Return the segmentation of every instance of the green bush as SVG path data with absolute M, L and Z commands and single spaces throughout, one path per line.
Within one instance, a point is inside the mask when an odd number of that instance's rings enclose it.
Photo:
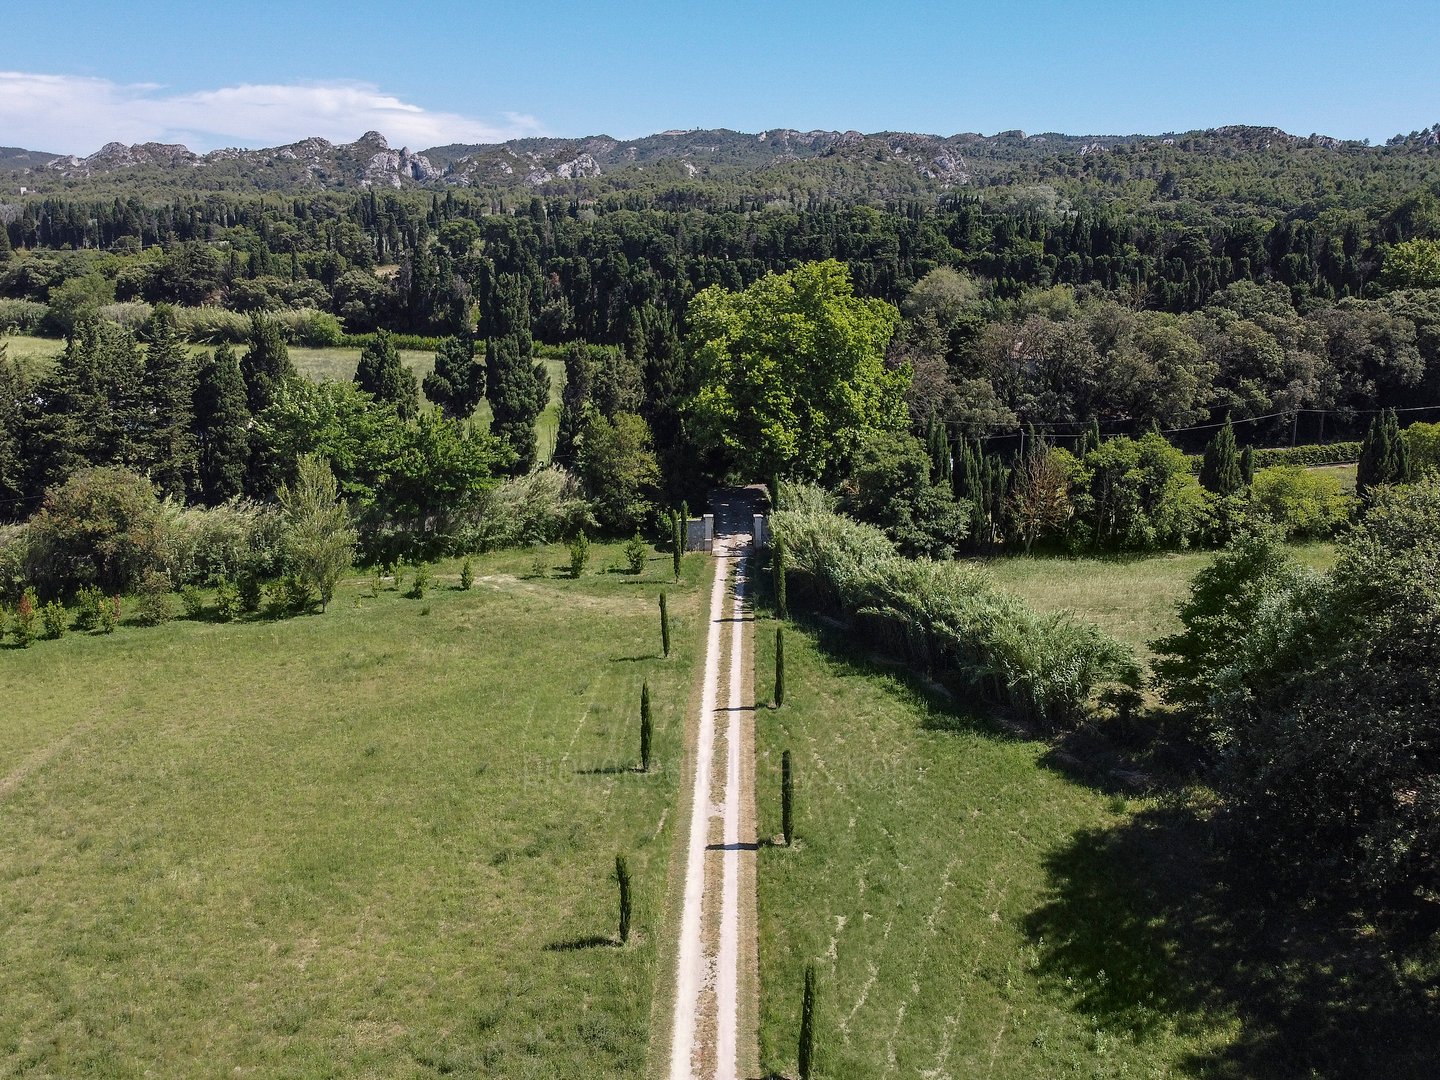
M 0 334 L 32 334 L 37 333 L 48 314 L 47 304 L 21 299 L 0 298 Z
M 633 575 L 637 575 L 643 572 L 648 551 L 648 546 L 638 532 L 624 545 L 624 552 L 627 564 L 628 572 Z
M 141 579 L 136 590 L 136 615 L 142 625 L 153 626 L 162 624 L 171 620 L 174 616 L 171 600 L 171 580 L 166 572 L 153 570 L 147 572 Z
M 216 583 L 215 599 L 217 616 L 223 621 L 231 621 L 239 617 L 241 613 L 241 605 L 239 589 L 229 579 L 221 578 Z
M 1280 465 L 1317 466 L 1354 463 L 1359 459 L 1360 443 L 1356 441 L 1288 447 L 1257 449 L 1254 454 L 1256 470 Z
M 1414 476 L 1418 477 L 1427 470 L 1440 470 L 1440 423 L 1416 423 L 1405 429 L 1403 433 L 1406 443 L 1410 465 Z
M 472 588 L 475 578 L 471 558 L 467 557 L 463 561 L 459 577 L 459 586 L 462 591 L 468 591 Z
M 458 540 L 461 550 L 478 551 L 552 543 L 590 524 L 589 511 L 576 478 L 565 470 L 551 467 L 510 479 L 482 493 L 473 515 L 459 525 Z
M 180 593 L 182 606 L 187 617 L 193 619 L 199 618 L 204 612 L 204 595 L 197 585 L 190 584 L 183 586 Z
M 432 582 L 432 572 L 430 566 L 426 563 L 422 562 L 415 565 L 413 579 L 410 588 L 406 593 L 406 597 L 417 600 L 423 599 Z
M 64 605 L 57 601 L 52 600 L 44 605 L 42 609 L 42 618 L 46 638 L 57 639 L 63 636 L 69 626 L 69 620 L 68 613 Z
M 588 538 L 584 532 L 580 530 L 569 543 L 570 565 L 571 577 L 578 579 L 584 572 L 588 564 L 590 554 L 589 550 L 590 546 Z
M 1332 536 L 1348 519 L 1354 501 L 1342 493 L 1339 480 L 1335 476 L 1296 465 L 1263 467 L 1256 473 L 1250 490 L 1249 507 L 1253 516 L 1276 527 L 1289 539 L 1311 539 Z
M 120 621 L 122 612 L 120 595 L 115 595 L 105 599 L 101 606 L 97 630 L 102 633 L 107 634 L 113 633 Z
M 259 611 L 262 603 L 263 584 L 259 575 L 253 572 L 246 572 L 240 578 L 238 584 L 238 593 L 241 609 L 246 613 L 252 614 Z
M 108 599 L 100 589 L 92 585 L 81 589 L 76 595 L 76 605 L 75 628 L 84 631 L 94 631 L 100 626 L 102 619 L 102 608 L 107 605 Z

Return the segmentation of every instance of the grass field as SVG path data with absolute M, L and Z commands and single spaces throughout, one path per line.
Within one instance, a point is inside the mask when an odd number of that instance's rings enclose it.
M 0 1076 L 599 1077 L 640 1075 L 644 1065 L 686 704 L 702 640 L 699 612 L 710 560 L 692 555 L 684 584 L 668 585 L 669 556 L 653 556 L 642 579 L 615 573 L 620 549 L 597 544 L 587 576 L 568 581 L 561 547 L 545 550 L 539 579 L 529 551 L 483 558 L 471 593 L 453 588 L 455 565 L 423 601 L 349 581 L 325 615 L 226 624 L 181 620 L 153 630 L 126 626 L 110 637 L 70 634 L 0 655 L 0 953 Z M 614 855 L 628 851 L 638 903 L 631 945 L 615 946 Z M 635 774 L 640 682 L 649 679 L 656 708 L 658 773 Z M 678 646 L 670 661 L 658 658 L 657 591 L 666 583 Z
M 289 353 L 299 372 L 310 379 L 346 381 L 353 379 L 360 352 L 360 348 L 312 348 L 291 346 Z M 542 461 L 548 461 L 553 453 L 558 429 L 561 397 L 565 376 L 564 360 L 547 358 L 543 362 L 550 376 L 550 396 L 546 407 L 536 422 L 538 452 Z M 36 372 L 42 371 L 63 351 L 64 343 L 58 340 L 24 335 L 0 336 L 0 345 L 4 345 L 11 357 L 24 363 Z M 399 350 L 401 361 L 421 379 L 433 369 L 435 355 L 429 351 Z M 491 418 L 489 402 L 482 401 L 475 415 L 476 421 L 488 428 Z M 192 346 L 192 352 L 205 351 L 204 346 Z
M 1182 1062 L 1214 1051 L 1235 1035 L 1235 1020 L 1226 1014 L 1172 1016 L 1161 1006 L 1175 994 L 1159 939 L 1132 927 L 1124 939 L 1106 942 L 1104 924 L 1088 927 L 1056 909 L 1052 867 L 1079 835 L 1103 833 L 1126 821 L 1138 804 L 1100 794 L 1043 765 L 1046 744 L 1013 739 L 977 720 L 936 708 L 899 679 L 824 652 L 811 634 L 795 629 L 786 634 L 787 704 L 759 712 L 757 786 L 763 835 L 779 832 L 778 781 L 780 754 L 788 747 L 795 760 L 798 847 L 765 847 L 760 854 L 762 1064 L 777 1073 L 794 1075 L 801 981 L 805 962 L 816 964 L 820 999 L 819 1075 L 827 1077 L 1142 1077 L 1180 1075 Z M 1106 977 L 1136 1000 L 1120 1019 L 1097 1012 L 1092 998 L 1104 990 L 1067 972 L 1067 952 L 1077 948 L 1098 955 Z M 773 635 L 761 624 L 757 682 L 768 687 L 773 667 Z
M 1077 558 L 1013 557 L 988 560 L 983 563 L 998 585 L 1015 593 L 1040 610 L 1069 609 L 1100 626 L 1104 631 L 1148 656 L 1148 643 L 1179 629 L 1175 604 L 1185 596 L 1194 574 L 1214 560 L 1214 551 L 1189 552 L 1130 558 Z M 1302 562 L 1322 571 L 1334 563 L 1335 551 L 1333 543 L 1293 545 L 1292 552 Z

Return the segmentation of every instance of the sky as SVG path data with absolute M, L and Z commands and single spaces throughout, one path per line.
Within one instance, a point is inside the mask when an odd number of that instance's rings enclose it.
M 1138 0 L 1049 2 L 732 0 L 708 3 L 428 0 L 424 3 L 300 0 L 271 2 L 0 0 L 0 145 L 84 156 L 107 142 L 179 141 L 200 152 L 222 146 L 273 146 L 314 135 L 345 143 L 372 129 L 411 149 L 539 135 L 631 138 L 676 128 L 892 130 L 943 134 L 1017 129 L 1082 134 L 1154 134 L 1239 123 L 1376 141 L 1440 122 L 1440 83 L 1433 55 L 1440 36 L 1440 3 L 1261 0 Z

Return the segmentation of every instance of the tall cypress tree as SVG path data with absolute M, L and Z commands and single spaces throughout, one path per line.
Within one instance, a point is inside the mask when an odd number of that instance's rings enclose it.
M 1243 484 L 1248 488 L 1253 484 L 1255 471 L 1254 458 L 1254 451 L 1252 446 L 1248 445 L 1241 451 L 1240 466 Z
M 5 343 L 0 343 L 0 521 L 12 517 L 21 517 L 17 501 L 26 494 L 26 460 L 23 403 L 30 399 L 30 392 L 24 369 L 16 362 L 10 360 Z M 0 233 L 5 227 L 0 223 Z
M 247 405 L 252 414 L 259 414 L 272 403 L 277 386 L 286 379 L 297 376 L 279 325 L 276 321 L 256 312 L 251 317 L 247 351 L 239 363 L 246 389 Z
M 508 336 L 486 343 L 487 392 L 492 408 L 492 432 L 510 448 L 514 455 L 513 472 L 518 475 L 528 472 L 534 467 L 537 454 L 535 424 L 549 397 L 549 376 L 543 364 L 532 360 L 529 334 Z
M 944 424 L 936 412 L 932 411 L 928 419 L 926 437 L 927 450 L 931 461 L 931 480 L 937 483 L 950 483 L 952 476 L 952 463 L 949 443 Z
M 485 368 L 475 355 L 474 343 L 469 337 L 452 336 L 442 340 L 436 352 L 434 370 L 425 376 L 423 387 L 426 397 L 440 408 L 445 416 L 456 419 L 468 419 L 474 412 L 485 392 Z
M 1231 420 L 1227 417 L 1225 424 L 1207 446 L 1204 453 L 1200 475 L 1200 482 L 1207 490 L 1222 496 L 1234 495 L 1244 488 L 1244 479 Z
M 196 488 L 198 456 L 194 431 L 195 367 L 178 334 L 173 311 L 166 305 L 158 305 L 147 324 L 148 345 L 139 388 L 140 418 L 145 461 L 151 479 L 160 494 L 182 499 Z
M 197 374 L 194 408 L 195 433 L 198 441 L 198 494 L 206 504 L 215 505 L 243 493 L 249 452 L 249 413 L 244 382 L 234 351 L 228 343 L 224 343 L 201 361 Z
M 1408 448 L 1400 431 L 1397 417 L 1393 410 L 1387 409 L 1372 420 L 1362 444 L 1357 471 L 1357 491 L 1363 495 L 1380 486 L 1407 482 L 1410 478 Z
M 414 419 L 419 414 L 419 388 L 415 376 L 400 360 L 391 335 L 387 330 L 379 330 L 362 350 L 353 382 L 362 390 L 373 395 L 376 401 L 392 405 L 402 420 Z

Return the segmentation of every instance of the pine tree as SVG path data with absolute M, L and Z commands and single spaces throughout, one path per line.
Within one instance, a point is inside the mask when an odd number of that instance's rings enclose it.
M 648 682 L 643 682 L 642 687 L 641 702 L 640 743 L 641 765 L 642 771 L 649 772 L 650 768 L 653 733 L 653 722 Z
M 279 323 L 256 312 L 251 317 L 247 351 L 240 361 L 240 368 L 245 383 L 248 408 L 252 414 L 259 414 L 273 402 L 277 386 L 286 379 L 297 377 Z
M 424 379 L 423 387 L 426 397 L 440 408 L 445 416 L 457 419 L 469 419 L 485 394 L 485 366 L 476 358 L 473 340 L 468 337 L 453 336 L 443 339 L 436 353 L 434 368 Z
M 139 387 L 144 463 L 159 494 L 182 500 L 197 487 L 198 453 L 194 432 L 195 367 L 177 332 L 173 310 L 166 305 L 158 305 L 147 324 L 149 342 Z
M 800 1080 L 811 1080 L 814 1056 L 815 1036 L 816 978 L 813 962 L 805 969 L 798 1057 L 799 1073 Z
M 628 942 L 630 931 L 632 911 L 631 881 L 625 856 L 616 854 L 616 876 L 619 892 L 619 936 L 622 943 Z
M 781 794 L 782 800 L 782 832 L 785 844 L 789 846 L 793 843 L 794 833 L 793 801 L 794 787 L 791 752 L 787 748 L 782 754 Z
M 419 391 L 416 377 L 400 360 L 391 335 L 387 330 L 379 330 L 362 349 L 353 382 L 362 390 L 373 395 L 376 401 L 392 405 L 402 420 L 414 419 L 419 414 Z
M 659 603 L 663 654 L 667 659 L 670 654 L 671 642 L 666 593 L 662 590 L 659 596 Z
M 1228 417 L 1225 424 L 1207 446 L 1204 453 L 1200 475 L 1200 482 L 1206 489 L 1220 496 L 1229 496 L 1239 493 L 1245 486 L 1242 468 L 1231 421 Z
M 777 627 L 776 631 L 775 648 L 776 653 L 775 666 L 775 679 L 774 700 L 775 706 L 778 708 L 784 705 L 785 687 L 784 638 L 782 628 Z
M 249 452 L 249 425 L 251 417 L 247 404 L 245 384 L 234 351 L 227 342 L 201 360 L 197 373 L 193 411 L 195 433 L 198 445 L 197 482 L 199 496 L 206 504 L 216 505 L 243 493 Z

